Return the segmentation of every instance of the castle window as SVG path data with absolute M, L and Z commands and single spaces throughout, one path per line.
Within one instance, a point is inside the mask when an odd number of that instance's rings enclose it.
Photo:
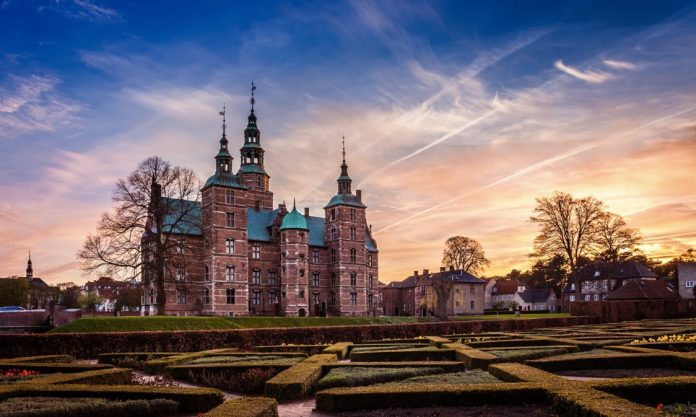
M 261 257 L 261 246 L 258 244 L 254 244 L 252 247 L 252 259 L 260 259 Z
M 356 220 L 356 213 L 355 209 L 350 209 L 350 220 Z
M 298 294 L 298 298 L 300 299 L 304 299 L 305 297 L 305 291 L 303 288 L 299 290 Z
M 263 181 L 261 177 L 257 178 L 257 183 L 256 185 L 258 189 L 263 189 Z M 258 159 L 256 159 L 255 162 L 258 163 Z
M 234 254 L 235 252 L 235 243 L 234 239 L 228 238 L 225 242 L 225 253 L 228 254 Z
M 368 266 L 371 267 L 373 266 L 373 255 L 369 254 L 371 255 L 368 255 Z
M 475 301 L 471 300 L 473 301 L 470 301 L 470 308 L 472 311 L 475 310 Z
M 233 282 L 235 279 L 235 267 L 233 266 L 227 266 L 226 269 L 226 280 L 229 282 Z
M 255 284 L 261 284 L 261 273 L 260 269 L 254 269 L 252 272 L 252 283 Z
M 235 196 L 234 190 L 225 190 L 225 203 L 228 204 L 234 204 Z
M 226 304 L 235 304 L 235 289 L 229 288 L 227 289 L 226 290 Z
M 330 304 L 332 305 L 336 305 L 336 293 L 332 291 L 330 294 Z
M 357 305 L 357 294 L 358 293 L 354 292 L 350 294 L 350 305 L 355 306 Z
M 261 291 L 257 291 L 259 290 L 253 292 L 252 300 L 252 304 L 255 305 L 260 305 L 261 303 Z
M 205 273 L 204 277 L 205 281 L 210 281 L 210 271 L 208 266 L 206 264 L 205 269 Z
M 186 270 L 183 268 L 178 268 L 176 271 L 176 280 L 179 281 L 184 281 L 186 278 Z
M 354 248 L 353 247 L 350 251 L 350 262 L 355 263 L 357 262 L 357 250 Z
M 335 249 L 331 249 L 331 261 L 333 262 L 337 262 L 337 254 Z
M 373 283 L 374 277 L 373 275 L 369 275 L 368 284 L 369 288 L 372 288 L 373 287 Z
M 186 247 L 184 242 L 179 242 L 176 247 L 176 252 L 177 254 L 184 255 L 186 252 Z
M 227 227 L 235 227 L 235 218 L 234 213 L 229 212 L 227 213 L 226 214 L 226 223 Z
M 319 286 L 320 280 L 320 276 L 319 272 L 316 272 L 316 271 L 312 273 L 312 286 L 317 287 Z
M 312 255 L 311 259 L 312 263 L 319 263 L 320 261 L 320 254 L 318 249 L 313 249 L 312 251 Z
M 277 302 L 276 293 L 275 291 L 271 291 L 269 292 L 268 293 L 268 304 L 271 305 Z
M 300 277 L 304 277 L 304 273 L 305 271 L 304 269 L 300 269 L 299 271 L 299 275 Z
M 301 241 L 303 244 L 305 241 L 305 234 L 303 233 L 298 234 L 300 235 Z M 302 259 L 304 256 L 305 255 L 301 255 Z
M 336 240 L 338 237 L 338 230 L 336 228 L 332 228 L 331 231 L 331 238 L 332 240 Z
M 336 210 L 337 209 L 333 208 L 331 210 L 331 220 L 336 220 Z
M 353 270 L 350 274 L 350 285 L 352 286 L 356 286 L 357 284 L 357 273 L 354 271 Z
M 176 296 L 177 304 L 186 304 L 187 302 L 187 295 L 185 290 L 177 290 L 176 292 Z
M 204 304 L 209 305 L 210 303 L 210 289 L 206 288 L 205 287 L 204 294 Z
M 319 295 L 321 295 L 317 292 L 316 292 L 312 294 L 313 303 L 316 305 L 319 304 Z
M 274 285 L 276 284 L 277 272 L 276 270 L 268 270 L 268 284 L 270 285 Z
M 351 240 L 356 240 L 356 229 L 355 227 L 351 227 L 350 230 L 350 236 Z
M 335 272 L 332 272 L 331 275 L 331 285 L 334 286 L 336 285 L 336 279 L 337 277 Z
M 373 294 L 369 293 L 371 294 L 368 294 L 368 300 L 367 298 L 368 306 L 371 307 L 372 307 L 373 303 Z

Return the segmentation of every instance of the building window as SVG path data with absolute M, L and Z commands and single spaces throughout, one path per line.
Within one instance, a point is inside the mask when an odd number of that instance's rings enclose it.
M 594 294 L 594 301 L 599 301 L 599 294 Z
M 350 285 L 352 286 L 356 286 L 357 284 L 357 273 L 354 271 L 353 270 L 350 274 Z
M 260 269 L 254 269 L 252 272 L 252 283 L 255 284 L 261 284 L 261 273 Z
M 576 290 L 576 286 L 575 283 L 571 283 L 570 289 L 571 291 L 575 291 Z
M 470 301 L 470 308 L 472 311 L 475 310 L 475 301 L 471 300 L 473 301 Z
M 368 303 L 368 307 L 372 307 L 373 303 L 373 294 L 369 293 L 371 294 L 368 294 L 367 303 Z
M 374 282 L 373 284 L 374 277 L 373 275 L 369 275 L 368 282 L 368 286 L 369 288 L 373 288 Z
M 472 295 L 476 293 L 476 287 L 474 285 L 470 285 L 470 294 L 472 294 Z
M 258 177 L 256 183 L 257 181 L 256 187 L 261 190 L 262 188 L 263 190 L 263 182 L 262 178 Z M 257 157 L 255 161 L 258 163 L 258 160 Z
M 330 304 L 332 305 L 336 305 L 336 293 L 332 291 L 330 294 Z
M 350 295 L 350 305 L 355 306 L 357 305 L 357 294 L 356 292 L 352 292 Z
M 350 262 L 352 263 L 356 263 L 357 261 L 357 250 L 354 248 L 353 247 L 350 251 Z
M 337 277 L 335 272 L 332 272 L 331 275 L 331 285 L 334 286 L 336 285 L 336 279 Z
M 226 269 L 226 280 L 230 282 L 233 282 L 235 279 L 235 267 L 233 266 L 227 266 Z
M 350 220 L 356 220 L 356 213 L 355 209 L 350 209 Z
M 276 270 L 268 270 L 268 284 L 270 285 L 274 285 L 276 284 L 277 272 Z
M 320 254 L 318 249 L 313 249 L 312 252 L 311 262 L 314 263 L 319 263 L 320 261 Z
M 176 292 L 176 296 L 177 304 L 186 304 L 187 302 L 186 291 L 184 290 L 177 290 Z
M 301 288 L 298 293 L 298 298 L 300 299 L 304 299 L 305 297 L 305 292 L 304 288 Z
M 586 301 L 591 301 L 591 295 L 589 294 L 585 294 L 584 299 Z
M 693 288 L 695 286 L 695 282 L 693 281 L 686 281 L 685 283 L 685 287 L 688 288 Z
M 208 305 L 209 303 L 210 305 L 210 290 L 207 288 L 205 288 L 204 293 L 204 304 Z
M 331 210 L 331 220 L 336 220 L 336 210 L 337 209 L 333 208 Z
M 350 239 L 352 240 L 356 240 L 356 229 L 355 227 L 351 227 L 350 230 Z
M 235 252 L 235 243 L 234 239 L 228 238 L 225 242 L 225 253 L 228 254 L 234 254 Z
M 185 243 L 181 242 L 179 242 L 176 247 L 176 252 L 177 254 L 184 255 L 186 252 L 186 248 Z
M 261 292 L 259 291 L 255 291 L 253 292 L 252 301 L 252 305 L 260 305 L 261 303 Z
M 305 270 L 304 269 L 300 269 L 299 272 L 299 277 L 304 277 Z
M 235 227 L 235 218 L 234 213 L 229 212 L 227 213 L 226 214 L 226 223 L 227 227 Z
M 313 302 L 315 305 L 319 304 L 320 300 L 319 299 L 319 294 L 320 293 L 316 292 L 312 294 L 312 298 Z
M 426 294 L 426 290 L 425 286 L 420 286 L 420 293 L 421 295 L 425 295 Z
M 320 275 L 319 272 L 313 272 L 312 275 L 312 286 L 317 287 L 319 286 L 320 279 Z
M 371 255 L 368 255 L 368 266 L 371 267 L 373 266 L 373 255 L 369 254 Z
M 234 190 L 225 190 L 225 203 L 228 204 L 234 204 L 235 196 Z
M 184 281 L 186 278 L 186 270 L 183 268 L 178 268 L 176 271 L 176 280 L 179 281 Z
M 331 249 L 331 261 L 335 263 L 336 261 L 337 263 L 337 254 L 335 249 Z
M 569 301 L 571 302 L 575 302 L 575 295 L 570 295 L 569 297 Z
M 271 305 L 277 302 L 276 296 L 276 292 L 275 291 L 272 291 L 268 292 L 268 304 Z
M 229 304 L 235 304 L 235 289 L 229 288 L 227 289 L 226 290 L 226 303 Z
M 206 265 L 205 268 L 205 273 L 204 278 L 206 282 L 209 281 L 210 281 L 210 271 L 209 266 Z
M 338 238 L 338 232 L 337 228 L 332 228 L 331 231 L 331 240 L 337 240 Z
M 261 246 L 258 244 L 254 244 L 252 247 L 252 259 L 260 259 L 261 257 Z

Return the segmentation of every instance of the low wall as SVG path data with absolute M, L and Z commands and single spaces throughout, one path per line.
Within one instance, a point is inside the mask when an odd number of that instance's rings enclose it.
M 5 330 L 17 330 L 25 329 L 29 330 L 39 328 L 46 330 L 50 327 L 50 310 L 46 309 L 40 309 L 36 310 L 28 310 L 18 311 L 0 312 L 0 331 Z M 81 317 L 81 310 L 77 309 L 71 309 L 67 310 L 62 307 L 58 306 L 54 308 L 54 316 L 53 323 L 54 327 L 59 327 Z
M 244 329 L 196 331 L 81 333 L 34 334 L 18 335 L 0 335 L 0 357 L 11 357 L 56 354 L 68 354 L 81 358 L 94 358 L 100 353 L 144 351 L 154 352 L 161 351 L 170 351 L 181 352 L 234 347 L 245 349 L 261 345 L 298 344 L 317 344 L 341 341 L 360 342 L 364 340 L 378 340 L 388 338 L 411 338 L 419 336 L 504 331 L 519 331 L 545 327 L 562 327 L 598 323 L 597 319 L 590 317 L 563 317 L 555 318 L 466 321 L 451 321 L 426 323 L 379 325 Z
M 683 318 L 696 316 L 696 302 L 693 300 L 647 300 L 625 301 L 588 301 L 574 302 L 570 303 L 570 314 L 573 316 L 590 316 L 595 317 L 602 322 L 616 322 L 649 319 Z

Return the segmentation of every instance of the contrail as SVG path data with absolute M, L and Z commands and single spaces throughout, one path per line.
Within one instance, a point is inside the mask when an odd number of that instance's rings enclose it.
M 452 203 L 460 199 L 509 181 L 516 178 L 543 167 L 568 158 L 610 142 L 617 140 L 635 132 L 659 123 L 666 120 L 696 111 L 695 107 L 655 119 L 625 132 L 607 139 L 584 145 L 562 153 L 528 166 L 518 171 L 480 187 L 466 192 L 414 214 L 376 231 L 375 234 L 388 230 L 442 207 Z

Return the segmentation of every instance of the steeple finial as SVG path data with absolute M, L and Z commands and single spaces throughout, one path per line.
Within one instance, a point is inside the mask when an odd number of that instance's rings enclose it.
M 297 199 L 293 198 L 293 210 L 297 209 L 296 208 L 296 200 Z
M 345 158 L 346 154 L 345 147 L 345 137 L 346 136 L 342 135 L 342 146 L 343 164 L 345 164 L 346 163 Z
M 222 127 L 222 136 L 225 137 L 226 125 L 226 103 L 223 103 L 223 109 L 220 113 L 219 111 L 219 115 L 221 115 L 223 120 Z
M 253 114 L 254 110 L 255 98 L 255 94 L 256 86 L 252 80 L 251 85 L 251 96 L 250 100 L 251 106 L 251 111 Z

